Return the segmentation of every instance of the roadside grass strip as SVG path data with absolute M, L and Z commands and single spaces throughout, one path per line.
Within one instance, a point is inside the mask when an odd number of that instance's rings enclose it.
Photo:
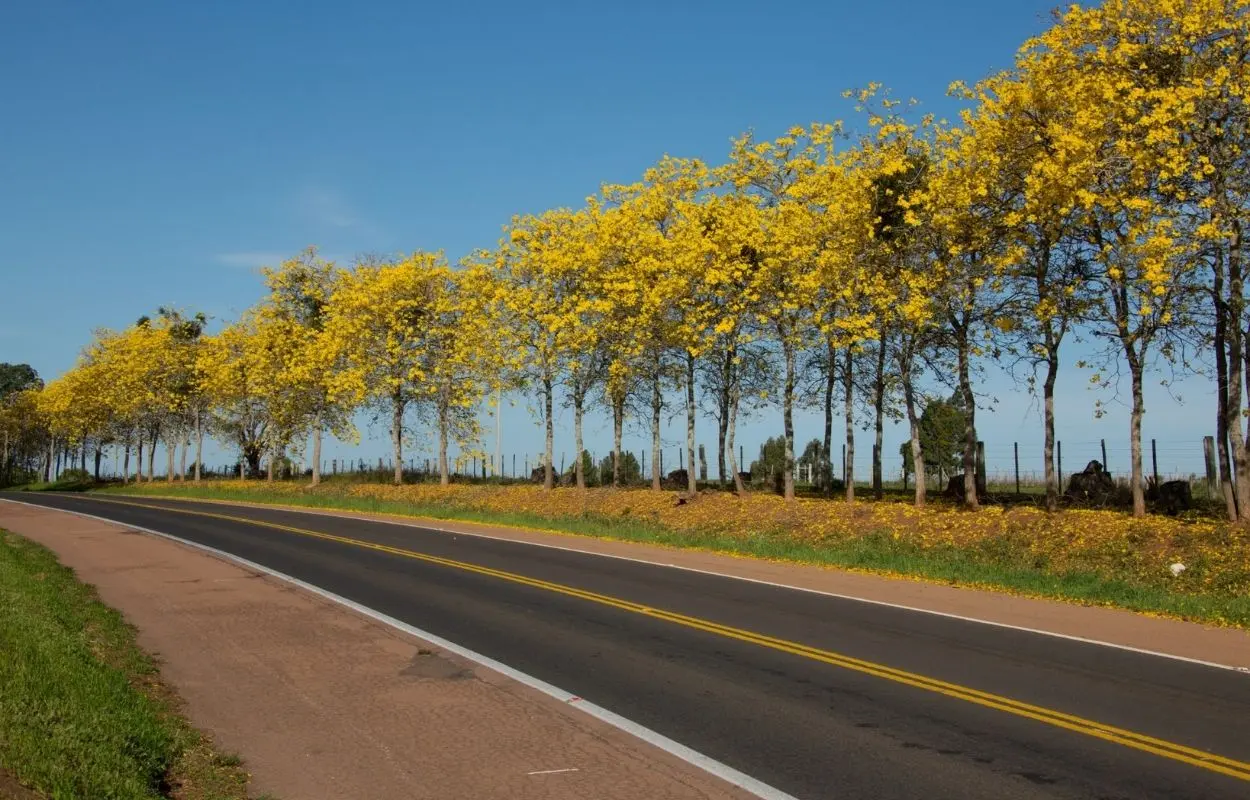
M 177 797 L 183 800 L 245 800 L 247 776 L 237 757 L 221 754 L 178 713 L 178 697 L 160 681 L 156 663 L 135 644 L 134 631 L 117 612 L 99 602 L 93 588 L 77 581 L 49 550 L 9 532 L 0 530 L 0 766 L 23 784 L 54 800 L 121 800 Z

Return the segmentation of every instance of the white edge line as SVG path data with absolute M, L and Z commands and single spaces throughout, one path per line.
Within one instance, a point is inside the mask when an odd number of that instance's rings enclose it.
M 7 502 L 44 510 L 70 514 L 146 533 L 206 552 L 249 569 L 277 578 L 460 656 L 527 686 L 650 744 L 683 761 L 765 800 L 799 800 L 793 796 L 633 721 L 549 683 L 439 636 L 416 627 L 322 588 L 268 567 L 216 548 L 163 532 L 87 513 L 3 498 Z
M 455 536 L 460 535 L 565 551 L 732 579 L 757 584 L 951 619 L 1072 641 L 1246 674 L 1250 674 L 1250 667 L 1208 661 L 1179 655 L 1052 631 L 1027 627 L 919 607 L 754 578 L 734 574 L 629 556 L 598 552 L 570 546 L 513 539 L 484 533 L 460 531 L 414 522 L 364 517 L 315 509 L 296 508 L 277 505 L 237 503 L 208 500 L 209 504 L 307 514 L 328 517 L 339 517 L 385 525 L 394 525 L 438 532 Z M 197 498 L 183 498 L 143 495 L 118 494 L 125 497 L 197 502 Z

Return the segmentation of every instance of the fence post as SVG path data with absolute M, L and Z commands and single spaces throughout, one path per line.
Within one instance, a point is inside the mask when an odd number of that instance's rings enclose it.
M 516 461 L 515 452 L 512 456 L 512 473 L 511 477 L 515 478 L 516 474 L 515 463 Z
M 848 475 L 848 472 L 846 460 L 846 454 L 847 450 L 845 442 L 842 446 L 843 477 L 843 482 L 846 483 Z
M 1062 460 L 1062 442 L 1057 440 L 1056 442 L 1057 450 L 1057 456 L 1056 475 L 1059 493 L 1063 495 L 1063 483 Z
M 699 468 L 699 479 L 705 482 L 707 481 L 707 466 L 705 446 L 701 444 L 698 446 Z
M 1153 437 L 1151 440 L 1152 462 L 1153 475 L 1156 488 L 1159 486 L 1159 475 L 1157 457 L 1157 452 L 1156 441 Z
M 1205 436 L 1203 440 L 1204 456 L 1206 476 L 1210 497 L 1214 498 L 1216 489 L 1216 463 L 1215 440 L 1213 436 Z
M 659 470 L 661 478 L 665 477 L 664 476 L 663 457 L 663 450 L 662 448 L 658 450 L 659 462 Z
M 685 469 L 684 460 L 684 448 L 678 448 L 679 458 L 679 469 Z
M 738 462 L 738 467 L 739 471 L 746 471 L 746 466 L 744 460 L 744 450 L 742 445 L 739 445 L 739 450 L 740 450 Z
M 1014 462 L 1015 480 L 1016 496 L 1020 495 L 1021 491 L 1020 482 L 1019 457 L 1018 446 L 1018 442 L 1013 442 Z
M 642 456 L 641 463 L 641 475 L 645 476 L 647 473 L 646 465 L 646 461 L 648 450 L 643 448 L 641 451 Z M 614 452 L 615 455 L 615 449 Z
M 1108 465 L 1106 450 L 1105 439 L 1100 439 L 1100 444 L 1101 450 L 1103 471 L 1109 473 L 1110 472 Z

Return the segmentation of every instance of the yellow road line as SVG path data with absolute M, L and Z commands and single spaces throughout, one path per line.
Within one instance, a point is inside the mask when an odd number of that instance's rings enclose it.
M 932 692 L 1030 719 L 1250 782 L 1250 763 L 1240 761 L 1061 712 L 830 651 L 610 596 L 505 571 L 382 544 L 266 521 L 220 513 L 93 497 L 96 501 L 210 518 L 263 527 L 368 549 L 491 577 L 584 600 L 802 657 Z

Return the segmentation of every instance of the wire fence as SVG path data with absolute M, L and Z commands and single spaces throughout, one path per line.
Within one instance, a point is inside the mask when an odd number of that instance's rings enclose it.
M 1179 480 L 1189 482 L 1197 494 L 1215 496 L 1216 465 L 1213 437 L 1195 440 L 1144 440 L 1142 446 L 1144 478 L 1162 483 Z M 991 492 L 1044 492 L 1043 448 L 1040 443 L 1000 442 L 980 442 L 979 462 L 983 476 L 982 482 Z M 459 481 L 542 481 L 542 453 L 506 452 L 498 454 L 462 455 L 449 462 L 451 477 Z M 1061 486 L 1095 460 L 1114 478 L 1126 482 L 1130 473 L 1131 449 L 1127 444 L 1096 440 L 1057 440 L 1055 448 L 1055 470 Z M 320 466 L 323 477 L 348 476 L 361 480 L 392 480 L 395 461 L 386 457 L 325 458 Z M 653 459 L 658 457 L 661 475 L 667 478 L 675 471 L 687 469 L 685 446 L 669 446 L 654 455 L 649 448 L 630 451 L 626 461 L 632 461 L 631 476 L 638 482 L 649 482 Z M 883 483 L 892 488 L 906 487 L 916 476 L 905 475 L 903 456 L 896 450 L 881 457 Z M 405 481 L 435 480 L 439 475 L 436 458 L 416 456 L 404 459 L 402 471 Z M 700 482 L 721 480 L 714 443 L 696 447 L 696 477 Z M 858 446 L 852 472 L 857 485 L 871 484 L 873 461 L 872 444 Z M 610 452 L 588 451 L 590 466 L 587 476 L 589 483 L 610 482 Z M 244 477 L 248 473 L 244 463 L 202 464 L 201 473 L 205 478 Z M 275 476 L 287 478 L 311 474 L 311 465 L 297 457 L 275 463 Z M 795 464 L 795 481 L 801 486 L 817 483 L 821 465 L 800 461 Z M 572 453 L 556 452 L 552 463 L 559 481 L 570 482 L 574 461 Z M 928 487 L 941 490 L 960 467 L 955 466 L 925 475 Z M 120 480 L 122 468 L 115 454 L 102 460 L 100 476 Z M 832 453 L 832 473 L 843 480 L 847 475 L 844 446 Z M 740 469 L 747 471 L 759 455 L 739 444 L 735 453 Z M 79 460 L 70 454 L 58 459 L 56 474 L 79 466 Z M 152 477 L 167 480 L 167 459 L 157 456 Z M 133 458 L 129 465 L 130 478 L 140 470 Z M 763 482 L 770 476 L 750 475 L 755 483 Z M 267 474 L 269 462 L 262 460 L 259 473 Z M 176 478 L 185 474 L 180 462 L 175 467 Z M 194 473 L 193 463 L 184 468 L 186 477 Z

